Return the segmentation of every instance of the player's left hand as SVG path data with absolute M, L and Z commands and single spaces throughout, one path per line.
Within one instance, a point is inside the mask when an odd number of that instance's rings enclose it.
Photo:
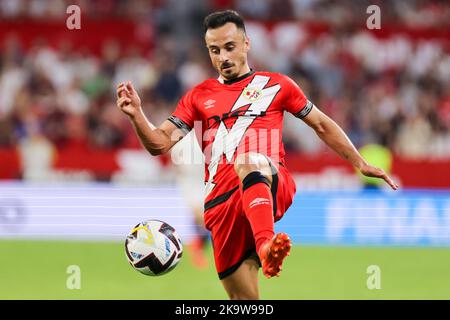
M 379 178 L 385 180 L 388 185 L 394 190 L 397 190 L 399 187 L 386 173 L 385 171 L 379 168 L 373 166 L 369 164 L 365 165 L 363 165 L 360 169 L 360 171 L 364 176 L 371 177 Z

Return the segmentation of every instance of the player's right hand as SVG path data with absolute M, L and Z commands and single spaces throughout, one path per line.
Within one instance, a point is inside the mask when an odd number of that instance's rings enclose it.
M 120 83 L 117 87 L 117 105 L 120 110 L 130 117 L 134 117 L 138 112 L 141 112 L 141 101 L 131 82 L 127 80 L 126 84 L 125 82 Z

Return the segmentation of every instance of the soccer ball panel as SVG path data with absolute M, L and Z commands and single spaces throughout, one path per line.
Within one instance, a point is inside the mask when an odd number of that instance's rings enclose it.
M 165 222 L 157 220 L 149 220 L 136 225 L 127 237 L 125 241 L 125 248 L 126 256 L 130 264 L 138 271 L 144 274 L 154 276 L 164 274 L 175 268 L 182 256 L 183 248 L 179 237 L 174 228 Z

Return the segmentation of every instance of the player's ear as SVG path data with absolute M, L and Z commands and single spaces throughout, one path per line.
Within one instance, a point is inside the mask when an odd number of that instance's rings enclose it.
M 248 52 L 250 49 L 250 39 L 245 33 L 244 36 L 244 44 L 246 52 Z

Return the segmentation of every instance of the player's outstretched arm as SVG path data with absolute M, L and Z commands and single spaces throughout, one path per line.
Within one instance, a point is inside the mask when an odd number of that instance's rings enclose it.
M 126 83 L 120 83 L 117 87 L 117 105 L 120 110 L 128 116 L 140 140 L 149 153 L 154 156 L 162 154 L 170 150 L 172 146 L 182 138 L 185 134 L 171 122 L 167 120 L 162 123 L 159 127 L 155 127 L 147 118 L 144 113 L 141 106 L 141 101 L 130 81 Z
M 359 169 L 362 174 L 369 177 L 374 177 L 382 179 L 386 181 L 392 189 L 397 190 L 399 186 L 381 169 L 373 166 L 366 162 L 364 158 L 360 154 L 343 130 L 330 118 L 318 109 L 314 107 L 308 115 L 301 119 L 307 124 L 314 129 L 318 136 L 330 147 L 342 157 L 350 162 L 354 166 Z

